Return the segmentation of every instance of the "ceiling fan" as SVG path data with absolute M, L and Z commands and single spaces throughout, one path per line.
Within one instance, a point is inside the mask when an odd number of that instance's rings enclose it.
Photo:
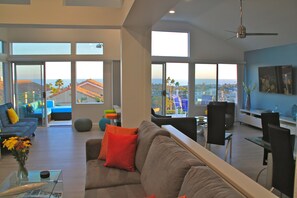
M 246 32 L 246 28 L 243 24 L 243 18 L 242 20 L 243 15 L 242 2 L 242 0 L 240 0 L 240 25 L 237 30 L 237 32 L 231 31 L 228 32 L 232 32 L 237 34 L 233 37 L 231 38 L 237 37 L 235 38 L 239 38 L 242 39 L 247 37 L 245 36 L 274 36 L 279 34 L 277 33 L 248 33 Z

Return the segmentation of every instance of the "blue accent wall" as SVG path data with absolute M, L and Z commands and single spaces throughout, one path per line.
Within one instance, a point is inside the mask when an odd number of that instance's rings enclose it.
M 291 109 L 293 104 L 297 104 L 297 42 L 296 44 L 292 44 L 281 46 L 250 51 L 245 52 L 244 57 L 246 62 L 245 73 L 245 82 L 249 84 L 257 84 L 256 90 L 252 92 L 251 97 L 251 109 L 258 109 L 273 110 L 276 105 L 278 106 L 278 110 L 282 116 L 291 116 Z M 294 87 L 294 95 L 288 95 L 268 93 L 259 92 L 259 86 L 258 67 L 265 66 L 277 66 L 280 65 L 293 65 Z

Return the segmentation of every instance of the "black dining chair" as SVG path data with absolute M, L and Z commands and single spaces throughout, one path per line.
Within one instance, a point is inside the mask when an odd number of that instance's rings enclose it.
M 232 133 L 226 133 L 225 128 L 225 120 L 226 106 L 226 102 L 211 102 L 207 107 L 207 135 L 205 147 L 208 147 L 208 145 L 213 144 L 221 145 L 225 145 L 225 141 L 227 140 L 227 143 L 225 153 L 225 161 L 227 160 L 228 150 L 229 147 L 230 149 L 229 154 L 231 160 L 232 152 Z
M 261 117 L 262 131 L 263 134 L 262 139 L 263 140 L 269 143 L 270 142 L 269 139 L 268 124 L 272 124 L 276 126 L 280 126 L 279 115 L 279 113 L 277 112 L 269 112 L 267 113 L 261 113 Z M 268 152 L 270 152 L 266 149 L 264 149 L 263 164 L 263 165 L 267 165 L 267 160 Z
M 277 112 L 264 112 L 266 113 L 261 113 L 262 134 L 262 140 L 268 143 L 269 144 L 270 142 L 269 137 L 268 124 L 271 124 L 276 126 L 280 126 L 279 115 L 279 113 Z M 263 165 L 267 166 L 267 162 L 268 154 L 270 151 L 264 148 L 263 163 Z M 260 170 L 256 178 L 256 181 L 258 181 L 261 174 L 267 167 L 265 167 L 261 170 Z
M 269 124 L 268 127 L 270 139 L 271 148 L 272 156 L 272 163 L 273 163 L 272 167 L 273 171 L 272 178 L 272 187 L 278 190 L 282 193 L 290 197 L 293 197 L 293 190 L 294 186 L 295 164 L 293 153 L 294 138 L 290 134 L 290 130 L 285 128 Z

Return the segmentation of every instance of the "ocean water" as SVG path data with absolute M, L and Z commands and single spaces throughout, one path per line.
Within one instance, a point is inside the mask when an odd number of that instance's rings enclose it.
M 216 80 L 214 79 L 195 79 L 195 84 L 204 84 L 202 83 L 209 84 L 216 84 Z M 223 80 L 219 80 L 219 84 L 237 84 L 237 80 L 231 79 L 221 79 Z M 179 82 L 180 86 L 188 85 L 188 80 L 178 80 L 175 82 Z M 152 84 L 162 84 L 162 79 L 152 79 Z

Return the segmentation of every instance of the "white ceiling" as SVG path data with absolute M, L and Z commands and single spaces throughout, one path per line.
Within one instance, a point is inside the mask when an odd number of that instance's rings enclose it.
M 234 38 L 227 41 L 243 50 L 251 50 L 287 44 L 293 43 L 297 43 L 297 0 L 243 0 L 243 25 L 246 26 L 247 32 L 253 33 L 270 32 L 275 32 L 279 34 L 278 36 L 249 36 L 244 39 L 238 39 Z M 177 12 L 174 14 L 167 14 L 161 20 L 178 21 L 187 22 L 220 39 L 226 40 L 234 36 L 234 34 L 225 30 L 236 31 L 240 23 L 240 12 L 239 8 L 240 4 L 240 0 L 182 0 L 172 9 Z

